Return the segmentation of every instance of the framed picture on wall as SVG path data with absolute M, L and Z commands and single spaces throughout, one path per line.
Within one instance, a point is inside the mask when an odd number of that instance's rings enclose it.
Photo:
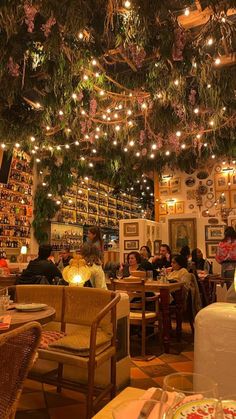
M 220 203 L 225 205 L 226 208 L 229 208 L 230 206 L 230 196 L 229 191 L 223 192 L 218 192 L 220 191 L 216 192 L 216 200 L 220 202 Z M 225 195 L 222 195 L 223 194 Z
M 231 174 L 230 177 L 231 189 L 236 189 L 236 174 L 234 173 L 235 174 Z
M 193 249 L 197 247 L 197 241 L 196 222 L 196 218 L 188 218 L 184 219 L 177 219 L 169 220 L 169 243 L 173 253 L 179 253 L 182 247 L 186 246 L 186 245 Z
M 205 226 L 205 240 L 208 241 L 214 241 L 212 240 L 218 241 L 218 242 L 224 238 L 225 225 L 209 225 Z
M 154 255 L 158 255 L 157 254 L 159 255 L 160 251 L 160 247 L 162 242 L 161 240 L 154 240 Z
M 231 225 L 236 231 L 236 217 L 235 219 L 231 219 Z
M 124 240 L 124 250 L 139 250 L 139 240 Z
M 124 237 L 134 236 L 138 236 L 139 234 L 139 226 L 138 222 L 131 222 L 129 223 L 125 223 L 124 226 Z
M 184 202 L 176 202 L 175 206 L 176 208 L 176 214 L 183 214 L 184 212 Z
M 175 214 L 175 204 L 171 204 L 167 206 L 167 211 L 169 215 Z
M 232 190 L 231 192 L 230 190 L 230 195 L 231 207 L 236 208 L 236 190 Z
M 165 188 L 160 188 L 159 191 L 160 197 L 165 197 L 169 195 L 169 189 Z
M 162 215 L 166 215 L 167 213 L 167 204 L 165 203 L 161 204 L 159 204 L 159 214 Z
M 223 191 L 227 189 L 228 183 L 228 174 L 223 173 L 219 173 L 215 175 L 215 187 L 217 191 Z
M 215 258 L 217 248 L 218 244 L 218 242 L 206 242 L 206 257 L 209 258 Z

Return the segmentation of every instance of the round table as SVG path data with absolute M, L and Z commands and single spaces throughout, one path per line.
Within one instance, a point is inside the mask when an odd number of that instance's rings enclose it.
M 2 330 L 1 332 L 6 332 L 22 325 L 29 322 L 36 321 L 43 325 L 53 320 L 55 316 L 56 310 L 52 307 L 49 306 L 44 309 L 40 311 L 30 312 L 17 311 L 16 309 L 8 310 L 6 314 L 11 316 L 11 321 L 10 328 L 6 330 Z

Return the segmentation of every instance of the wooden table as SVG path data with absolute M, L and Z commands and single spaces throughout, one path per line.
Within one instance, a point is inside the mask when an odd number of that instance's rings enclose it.
M 146 391 L 141 389 L 130 387 L 128 387 L 125 389 L 117 396 L 112 400 L 101 410 L 91 419 L 113 419 L 112 412 L 113 409 L 118 406 L 122 403 L 130 400 L 130 401 L 134 399 L 138 399 L 143 396 L 144 392 Z
M 176 307 L 176 329 L 177 339 L 180 340 L 182 331 L 182 321 L 183 299 L 183 288 L 185 284 L 184 282 L 172 283 L 162 283 L 158 280 L 154 280 L 150 281 L 145 281 L 145 290 L 152 292 L 160 292 L 160 307 L 162 316 L 163 328 L 163 339 L 164 351 L 169 354 L 170 346 L 170 329 L 169 331 L 170 323 L 170 294 L 174 293 L 175 297 Z M 123 279 L 132 280 L 139 280 L 135 277 L 131 276 Z
M 7 309 L 7 314 L 11 315 L 11 322 L 10 327 L 9 329 L 0 331 L 1 332 L 6 332 L 20 326 L 24 324 L 32 321 L 36 321 L 40 323 L 41 324 L 45 324 L 51 321 L 52 321 L 55 316 L 56 310 L 52 307 L 48 306 L 48 307 L 40 311 L 32 312 L 25 312 L 17 311 L 16 309 L 8 310 Z
M 0 276 L 0 289 L 3 288 L 8 287 L 14 285 L 15 285 L 16 279 L 16 274 L 11 274 L 7 276 Z

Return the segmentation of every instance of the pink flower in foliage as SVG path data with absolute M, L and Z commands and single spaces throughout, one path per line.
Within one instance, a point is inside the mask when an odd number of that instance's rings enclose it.
M 44 33 L 45 37 L 47 38 L 51 32 L 51 28 L 56 24 L 56 20 L 55 18 L 51 16 L 46 22 L 45 24 L 42 24 L 41 29 Z
M 144 130 L 141 130 L 140 133 L 140 137 L 139 144 L 142 145 L 143 145 L 146 138 L 146 135 Z
M 97 103 L 96 99 L 91 99 L 90 102 L 90 108 L 89 113 L 92 117 L 93 116 L 96 114 L 97 107 Z
M 180 141 L 179 137 L 175 136 L 177 135 L 173 133 L 171 134 L 170 134 L 168 138 L 168 142 L 171 147 L 173 151 L 178 152 L 180 149 Z
M 12 57 L 9 57 L 8 65 L 7 65 L 9 73 L 12 77 L 18 77 L 19 75 L 19 66 L 18 64 L 14 62 Z
M 197 94 L 196 90 L 192 89 L 191 90 L 189 96 L 189 103 L 193 106 L 195 105 L 196 101 L 196 92 Z
M 183 61 L 183 52 L 186 42 L 185 30 L 181 27 L 179 26 L 175 28 L 174 33 L 175 40 L 174 41 L 172 52 L 172 57 L 174 61 Z
M 28 28 L 28 32 L 32 33 L 34 29 L 34 25 L 35 15 L 36 15 L 38 11 L 37 8 L 36 8 L 27 2 L 25 2 L 24 5 L 25 18 L 25 22 Z

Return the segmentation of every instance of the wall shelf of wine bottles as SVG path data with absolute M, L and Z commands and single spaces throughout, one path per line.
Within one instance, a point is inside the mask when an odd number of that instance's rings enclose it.
M 119 225 L 119 219 L 141 218 L 141 206 L 137 198 L 131 195 L 123 193 L 119 195 L 114 196 L 114 190 L 111 186 L 85 178 L 86 179 L 81 178 L 73 183 L 73 185 L 64 196 L 62 205 L 60 210 L 55 217 L 54 221 L 78 225 L 98 225 L 102 227 L 108 227 L 118 231 Z
M 12 158 L 8 180 L 7 184 L 0 183 L 0 251 L 3 250 L 15 249 L 15 253 L 19 253 L 21 246 L 29 243 L 31 226 L 30 222 L 32 215 L 32 193 L 33 177 L 32 168 L 30 162 L 30 157 L 22 151 L 14 150 Z

